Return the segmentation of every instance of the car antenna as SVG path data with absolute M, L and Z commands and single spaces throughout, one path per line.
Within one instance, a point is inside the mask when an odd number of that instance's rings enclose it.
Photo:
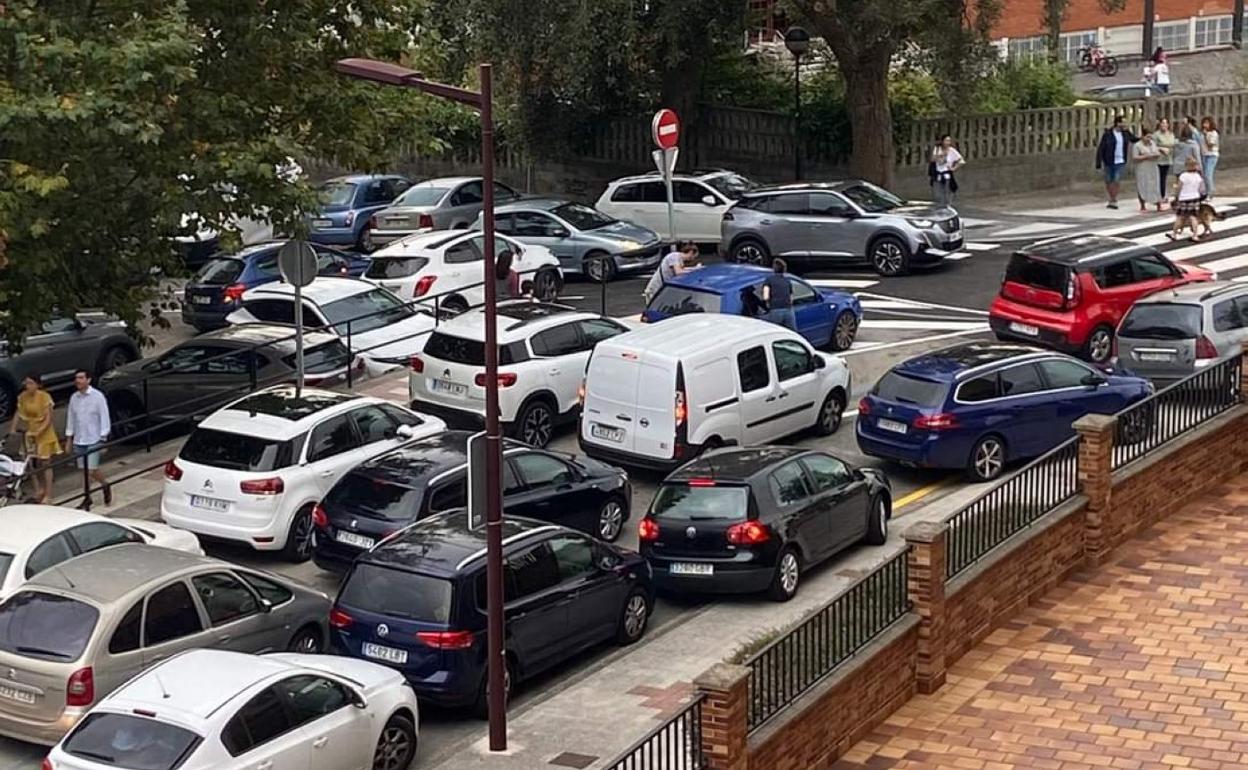
M 72 589 L 76 590 L 76 586 L 73 582 L 61 569 L 58 564 L 55 568 L 58 574 L 68 585 Z
M 160 677 L 158 673 L 154 671 L 153 675 L 160 689 L 162 695 L 162 699 L 168 699 L 171 697 L 164 686 L 163 681 Z

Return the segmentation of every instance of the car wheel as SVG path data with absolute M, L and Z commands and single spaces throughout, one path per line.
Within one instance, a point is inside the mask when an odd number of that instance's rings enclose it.
M 141 405 L 136 398 L 124 395 L 109 403 L 111 430 L 110 434 L 112 438 L 124 440 L 143 430 L 147 427 L 147 421 L 143 418 L 144 412 Z
M 13 385 L 7 382 L 0 382 L 0 421 L 7 420 L 11 418 L 16 408 L 17 391 Z
M 885 496 L 881 495 L 875 500 L 868 517 L 865 543 L 872 545 L 882 545 L 886 542 L 888 533 L 889 503 Z
M 840 313 L 837 318 L 834 327 L 831 342 L 832 350 L 843 351 L 851 347 L 856 337 L 858 322 L 856 315 L 852 312 L 847 310 Z
M 761 241 L 754 239 L 745 239 L 734 245 L 732 251 L 732 259 L 739 264 L 764 265 L 769 258 L 768 249 Z
M 397 713 L 388 720 L 378 739 L 372 765 L 373 770 L 406 770 L 413 760 L 417 745 L 417 735 L 415 726 L 410 719 L 403 715 Z
M 548 445 L 553 433 L 554 423 L 554 414 L 552 409 L 546 401 L 539 398 L 531 401 L 524 406 L 517 418 L 514 430 L 516 438 L 533 447 L 542 448 Z
M 597 283 L 608 283 L 614 279 L 617 271 L 614 259 L 604 252 L 592 252 L 585 257 L 583 269 L 583 273 L 593 281 Z
M 479 719 L 488 719 L 489 714 L 488 691 L 488 667 L 482 680 L 478 695 L 472 711 Z M 511 658 L 507 656 L 504 673 L 504 705 L 508 704 L 513 694 L 516 680 L 515 666 Z
M 131 361 L 132 357 L 127 349 L 120 345 L 116 345 L 109 348 L 100 355 L 96 368 L 96 379 L 98 379 L 108 372 L 125 365 Z
M 768 589 L 768 595 L 772 600 L 780 602 L 787 602 L 795 596 L 799 587 L 801 572 L 801 564 L 796 550 L 789 546 L 785 546 L 778 556 L 774 573 L 771 584 Z
M 1098 326 L 1091 332 L 1084 346 L 1084 356 L 1091 362 L 1099 364 L 1107 362 L 1111 356 L 1113 345 L 1113 330 L 1107 326 Z
M 293 563 L 301 563 L 307 561 L 311 556 L 312 551 L 313 523 L 312 511 L 310 506 L 306 506 L 298 511 L 292 520 L 285 545 L 281 552 L 282 558 Z
M 558 297 L 560 288 L 558 275 L 553 270 L 540 270 L 534 278 L 532 292 L 535 298 L 542 301 L 549 302 L 556 300 Z
M 371 225 L 366 224 L 361 230 L 357 238 L 356 246 L 359 251 L 363 253 L 372 253 L 375 249 L 375 245 L 372 236 Z
M 440 308 L 442 311 L 456 315 L 466 312 L 469 308 L 468 302 L 462 297 L 457 295 L 448 298 L 440 303 Z
M 906 244 L 895 236 L 887 235 L 877 239 L 871 246 L 870 260 L 873 267 L 880 276 L 891 277 L 903 275 L 908 272 L 910 256 Z
M 1001 474 L 1005 465 L 1006 449 L 1003 441 L 999 436 L 991 435 L 979 440 L 973 447 L 967 469 L 967 475 L 970 480 L 976 482 L 984 482 L 993 480 Z
M 614 542 L 621 535 L 625 517 L 624 506 L 620 499 L 613 497 L 605 501 L 600 508 L 596 523 L 596 535 L 601 539 L 608 542 Z
M 287 648 L 289 652 L 309 654 L 319 654 L 322 650 L 321 637 L 319 632 L 315 626 L 309 626 L 302 629 L 295 634 L 290 641 Z
M 644 634 L 648 621 L 651 609 L 649 600 L 646 593 L 640 589 L 634 589 L 628 596 L 623 606 L 617 633 L 617 642 L 622 646 L 630 645 L 640 640 Z
M 819 411 L 817 421 L 814 427 L 814 431 L 817 435 L 826 436 L 834 434 L 839 428 L 841 424 L 845 407 L 845 397 L 839 389 L 834 389 L 825 399 Z

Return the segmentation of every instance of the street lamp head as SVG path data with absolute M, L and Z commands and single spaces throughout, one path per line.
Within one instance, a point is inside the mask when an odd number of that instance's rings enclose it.
M 784 39 L 785 46 L 794 57 L 800 57 L 808 51 L 810 43 L 810 37 L 807 31 L 800 27 L 790 27 L 786 33 Z
M 424 79 L 420 72 L 392 63 L 362 58 L 348 58 L 337 61 L 334 66 L 336 71 L 354 78 L 363 79 L 390 85 L 403 86 L 417 80 Z

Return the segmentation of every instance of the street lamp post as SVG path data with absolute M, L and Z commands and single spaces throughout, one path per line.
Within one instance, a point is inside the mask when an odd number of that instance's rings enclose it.
M 489 747 L 492 752 L 506 750 L 506 667 L 503 642 L 503 619 L 501 461 L 501 438 L 499 420 L 496 325 L 494 187 L 494 129 L 492 117 L 492 69 L 490 64 L 479 64 L 480 93 L 424 79 L 421 73 L 391 63 L 350 57 L 334 64 L 337 71 L 352 77 L 395 86 L 411 88 L 477 109 L 480 113 L 483 190 L 483 273 L 485 340 L 485 413 L 487 581 L 487 641 L 489 724 Z
M 794 157 L 794 181 L 800 181 L 802 177 L 801 154 L 801 111 L 800 70 L 801 58 L 808 50 L 810 43 L 810 37 L 806 30 L 800 27 L 790 27 L 785 34 L 784 41 L 786 47 L 793 56 L 794 60 L 794 129 L 793 133 Z

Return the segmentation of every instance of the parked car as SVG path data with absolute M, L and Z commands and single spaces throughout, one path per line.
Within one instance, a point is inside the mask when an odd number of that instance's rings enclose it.
M 258 657 L 220 650 L 188 650 L 137 676 L 96 705 L 73 731 L 54 747 L 43 767 L 49 770 L 114 767 L 153 770 L 254 770 L 258 768 L 346 770 L 350 769 L 405 770 L 414 758 L 417 742 L 418 710 L 415 695 L 400 675 L 383 666 L 335 657 L 284 653 Z
M 751 291 L 761 301 L 763 282 L 773 271 L 769 268 L 732 264 L 714 264 L 684 273 L 665 283 L 643 311 L 642 321 L 653 322 L 688 313 L 717 313 L 748 316 L 745 294 Z M 860 301 L 850 293 L 817 287 L 790 273 L 787 277 L 790 286 L 796 331 L 815 347 L 847 350 L 854 341 L 863 313 Z
M 967 343 L 928 353 L 907 360 L 891 368 L 860 402 L 855 434 L 862 453 L 920 467 L 964 469 L 971 481 L 989 481 L 999 476 L 1010 461 L 1040 456 L 1075 434 L 1071 424 L 1088 413 L 1114 414 L 1154 392 L 1147 380 L 1132 375 L 1101 372 L 1070 356 L 1023 346 L 996 343 Z
M 1127 101 L 1139 101 L 1162 95 L 1156 86 L 1136 83 L 1094 87 L 1083 92 L 1075 102 L 1076 106 Z
M 319 212 L 311 219 L 308 240 L 317 243 L 350 246 L 366 253 L 373 251 L 371 218 L 375 213 L 387 207 L 411 186 L 411 182 L 403 177 L 390 175 L 351 175 L 328 180 L 319 189 L 323 201 Z
M 522 243 L 545 247 L 556 256 L 564 272 L 585 275 L 599 282 L 610 281 L 620 274 L 652 269 L 657 266 L 663 255 L 663 245 L 657 233 L 650 229 L 617 219 L 586 205 L 555 198 L 521 199 L 495 208 L 495 230 L 512 237 Z M 479 214 L 473 226 L 480 230 L 482 220 Z
M 483 278 L 484 240 L 480 232 L 435 231 L 407 237 L 376 252 L 365 277 L 408 301 L 427 296 L 427 304 L 452 313 L 462 312 L 484 302 Z M 523 283 L 531 284 L 533 297 L 547 301 L 556 299 L 564 283 L 558 260 L 544 246 L 524 246 L 507 236 L 496 235 L 495 256 L 509 250 L 513 256 L 512 269 L 521 275 Z
M 498 391 L 500 420 L 509 434 L 532 446 L 545 447 L 560 423 L 575 422 L 579 409 L 578 392 L 591 351 L 601 341 L 629 331 L 627 327 L 613 319 L 561 305 L 520 301 L 498 304 L 499 387 Z M 484 424 L 485 405 L 484 350 L 485 319 L 483 310 L 473 310 L 444 323 L 429 336 L 420 353 L 412 357 L 408 397 L 413 404 L 455 426 L 481 428 Z
M 23 379 L 32 374 L 40 375 L 46 388 L 55 390 L 71 386 L 76 369 L 86 367 L 99 377 L 117 367 L 140 358 L 141 354 L 133 338 L 128 334 L 125 322 L 100 313 L 80 313 L 72 317 L 54 316 L 24 338 L 20 351 L 13 352 L 6 341 L 0 341 L 0 420 L 11 420 Z
M 240 324 L 201 335 L 179 344 L 157 358 L 127 364 L 106 374 L 96 384 L 109 401 L 113 438 L 121 438 L 154 422 L 174 422 L 211 413 L 228 401 L 257 389 L 295 380 L 297 375 L 294 330 L 289 326 L 270 324 Z M 307 331 L 304 336 L 305 385 L 328 386 L 342 381 L 351 360 L 344 344 L 336 335 L 322 331 Z M 357 368 L 362 371 L 364 359 L 357 357 Z
M 411 355 L 420 350 L 428 334 L 436 325 L 432 310 L 408 305 L 387 290 L 364 280 L 336 278 L 318 278 L 302 289 L 304 328 L 335 334 L 348 348 L 350 354 L 362 358 L 368 376 L 378 376 L 407 364 Z M 226 317 L 230 324 L 268 323 L 293 326 L 295 319 L 295 289 L 291 284 L 273 283 L 249 290 L 243 295 L 241 307 Z
M 36 576 L 0 605 L 0 665 L 7 697 L 0 698 L 0 735 L 50 746 L 73 728 L 92 705 L 147 667 L 186 649 L 212 646 L 246 653 L 279 650 L 320 651 L 325 641 L 329 597 L 284 577 L 241 567 L 219 560 L 148 545 L 125 545 L 98 550 L 70 559 Z
M 423 701 L 443 707 L 471 706 L 483 717 L 486 709 L 485 529 L 468 527 L 466 512 L 453 512 L 430 517 L 405 529 L 356 560 L 337 595 L 330 620 L 334 650 L 346 655 L 379 661 L 400 670 Z M 524 680 L 555 667 L 580 652 L 608 640 L 627 645 L 642 639 L 653 604 L 650 569 L 638 554 L 554 525 L 509 515 L 502 524 L 505 595 L 507 696 Z
M 366 462 L 344 474 L 314 510 L 314 558 L 319 567 L 339 570 L 394 532 L 414 522 L 440 512 L 464 508 L 467 504 L 468 431 L 448 431 L 410 443 Z M 537 449 L 508 440 L 504 442 L 503 481 L 503 504 L 508 516 L 520 516 L 554 523 L 589 534 L 605 541 L 616 541 L 630 515 L 632 491 L 627 472 L 592 459 Z
M 1024 341 L 1080 355 L 1095 363 L 1106 363 L 1111 356 L 1114 330 L 1136 299 L 1160 290 L 1216 278 L 1214 274 L 1202 267 L 1174 263 L 1154 249 L 1123 238 L 1087 235 L 1042 241 L 1018 251 L 1010 258 L 999 294 L 991 304 L 989 322 L 998 339 Z
M 206 262 L 203 266 L 186 284 L 181 309 L 182 321 L 202 332 L 226 325 L 226 317 L 240 306 L 242 296 L 248 289 L 282 280 L 276 258 L 284 242 L 270 241 L 244 248 L 233 254 L 217 254 Z M 362 276 L 368 265 L 367 258 L 321 245 L 312 245 L 317 257 L 318 275 L 338 277 Z
M 23 504 L 6 506 L 0 521 L 0 600 L 12 594 L 29 579 L 78 555 L 117 545 L 138 543 L 158 546 L 203 555 L 200 545 L 194 533 L 177 530 L 157 522 L 119 517 L 107 517 L 81 510 L 52 505 Z
M 380 247 L 416 233 L 437 230 L 466 229 L 480 214 L 483 203 L 483 181 L 481 177 L 447 177 L 427 180 L 414 184 L 385 208 L 375 213 L 370 224 L 373 244 Z M 520 198 L 516 191 L 506 185 L 494 182 L 494 200 L 496 207 Z
M 175 458 L 166 463 L 160 515 L 167 524 L 212 538 L 244 543 L 259 551 L 281 551 L 284 558 L 298 562 L 311 557 L 314 506 L 349 469 L 410 440 L 438 433 L 446 427 L 441 420 L 415 413 L 383 399 L 305 388 L 299 397 L 292 386 L 276 386 L 242 398 L 209 416 L 198 425 Z
M 600 342 L 593 351 L 586 372 L 579 440 L 584 453 L 616 464 L 672 469 L 704 450 L 729 444 L 748 445 L 766 443 L 809 428 L 820 435 L 831 435 L 839 426 L 850 388 L 850 374 L 843 358 L 817 354 L 799 334 L 776 324 L 738 316 L 697 314 L 679 316 Z
M 792 447 L 729 447 L 708 452 L 678 468 L 663 481 L 639 527 L 640 550 L 652 569 L 656 588 L 685 593 L 746 593 L 766 591 L 773 600 L 786 601 L 796 595 L 803 572 L 855 543 L 885 544 L 892 505 L 891 483 L 876 469 L 856 469 L 831 454 Z
M 704 243 L 717 243 L 720 239 L 720 223 L 723 213 L 742 195 L 757 185 L 738 173 L 724 170 L 696 170 L 686 174 L 673 175 L 673 210 L 676 234 L 669 232 L 666 186 L 657 172 L 618 179 L 609 183 L 595 205 L 596 209 L 610 216 L 648 228 L 667 241 L 677 238 Z
M 1229 282 L 1193 284 L 1155 293 L 1136 301 L 1119 326 L 1115 342 L 1117 362 L 1134 373 L 1151 379 L 1159 389 L 1196 373 L 1218 360 L 1239 353 L 1248 337 L 1248 284 Z

